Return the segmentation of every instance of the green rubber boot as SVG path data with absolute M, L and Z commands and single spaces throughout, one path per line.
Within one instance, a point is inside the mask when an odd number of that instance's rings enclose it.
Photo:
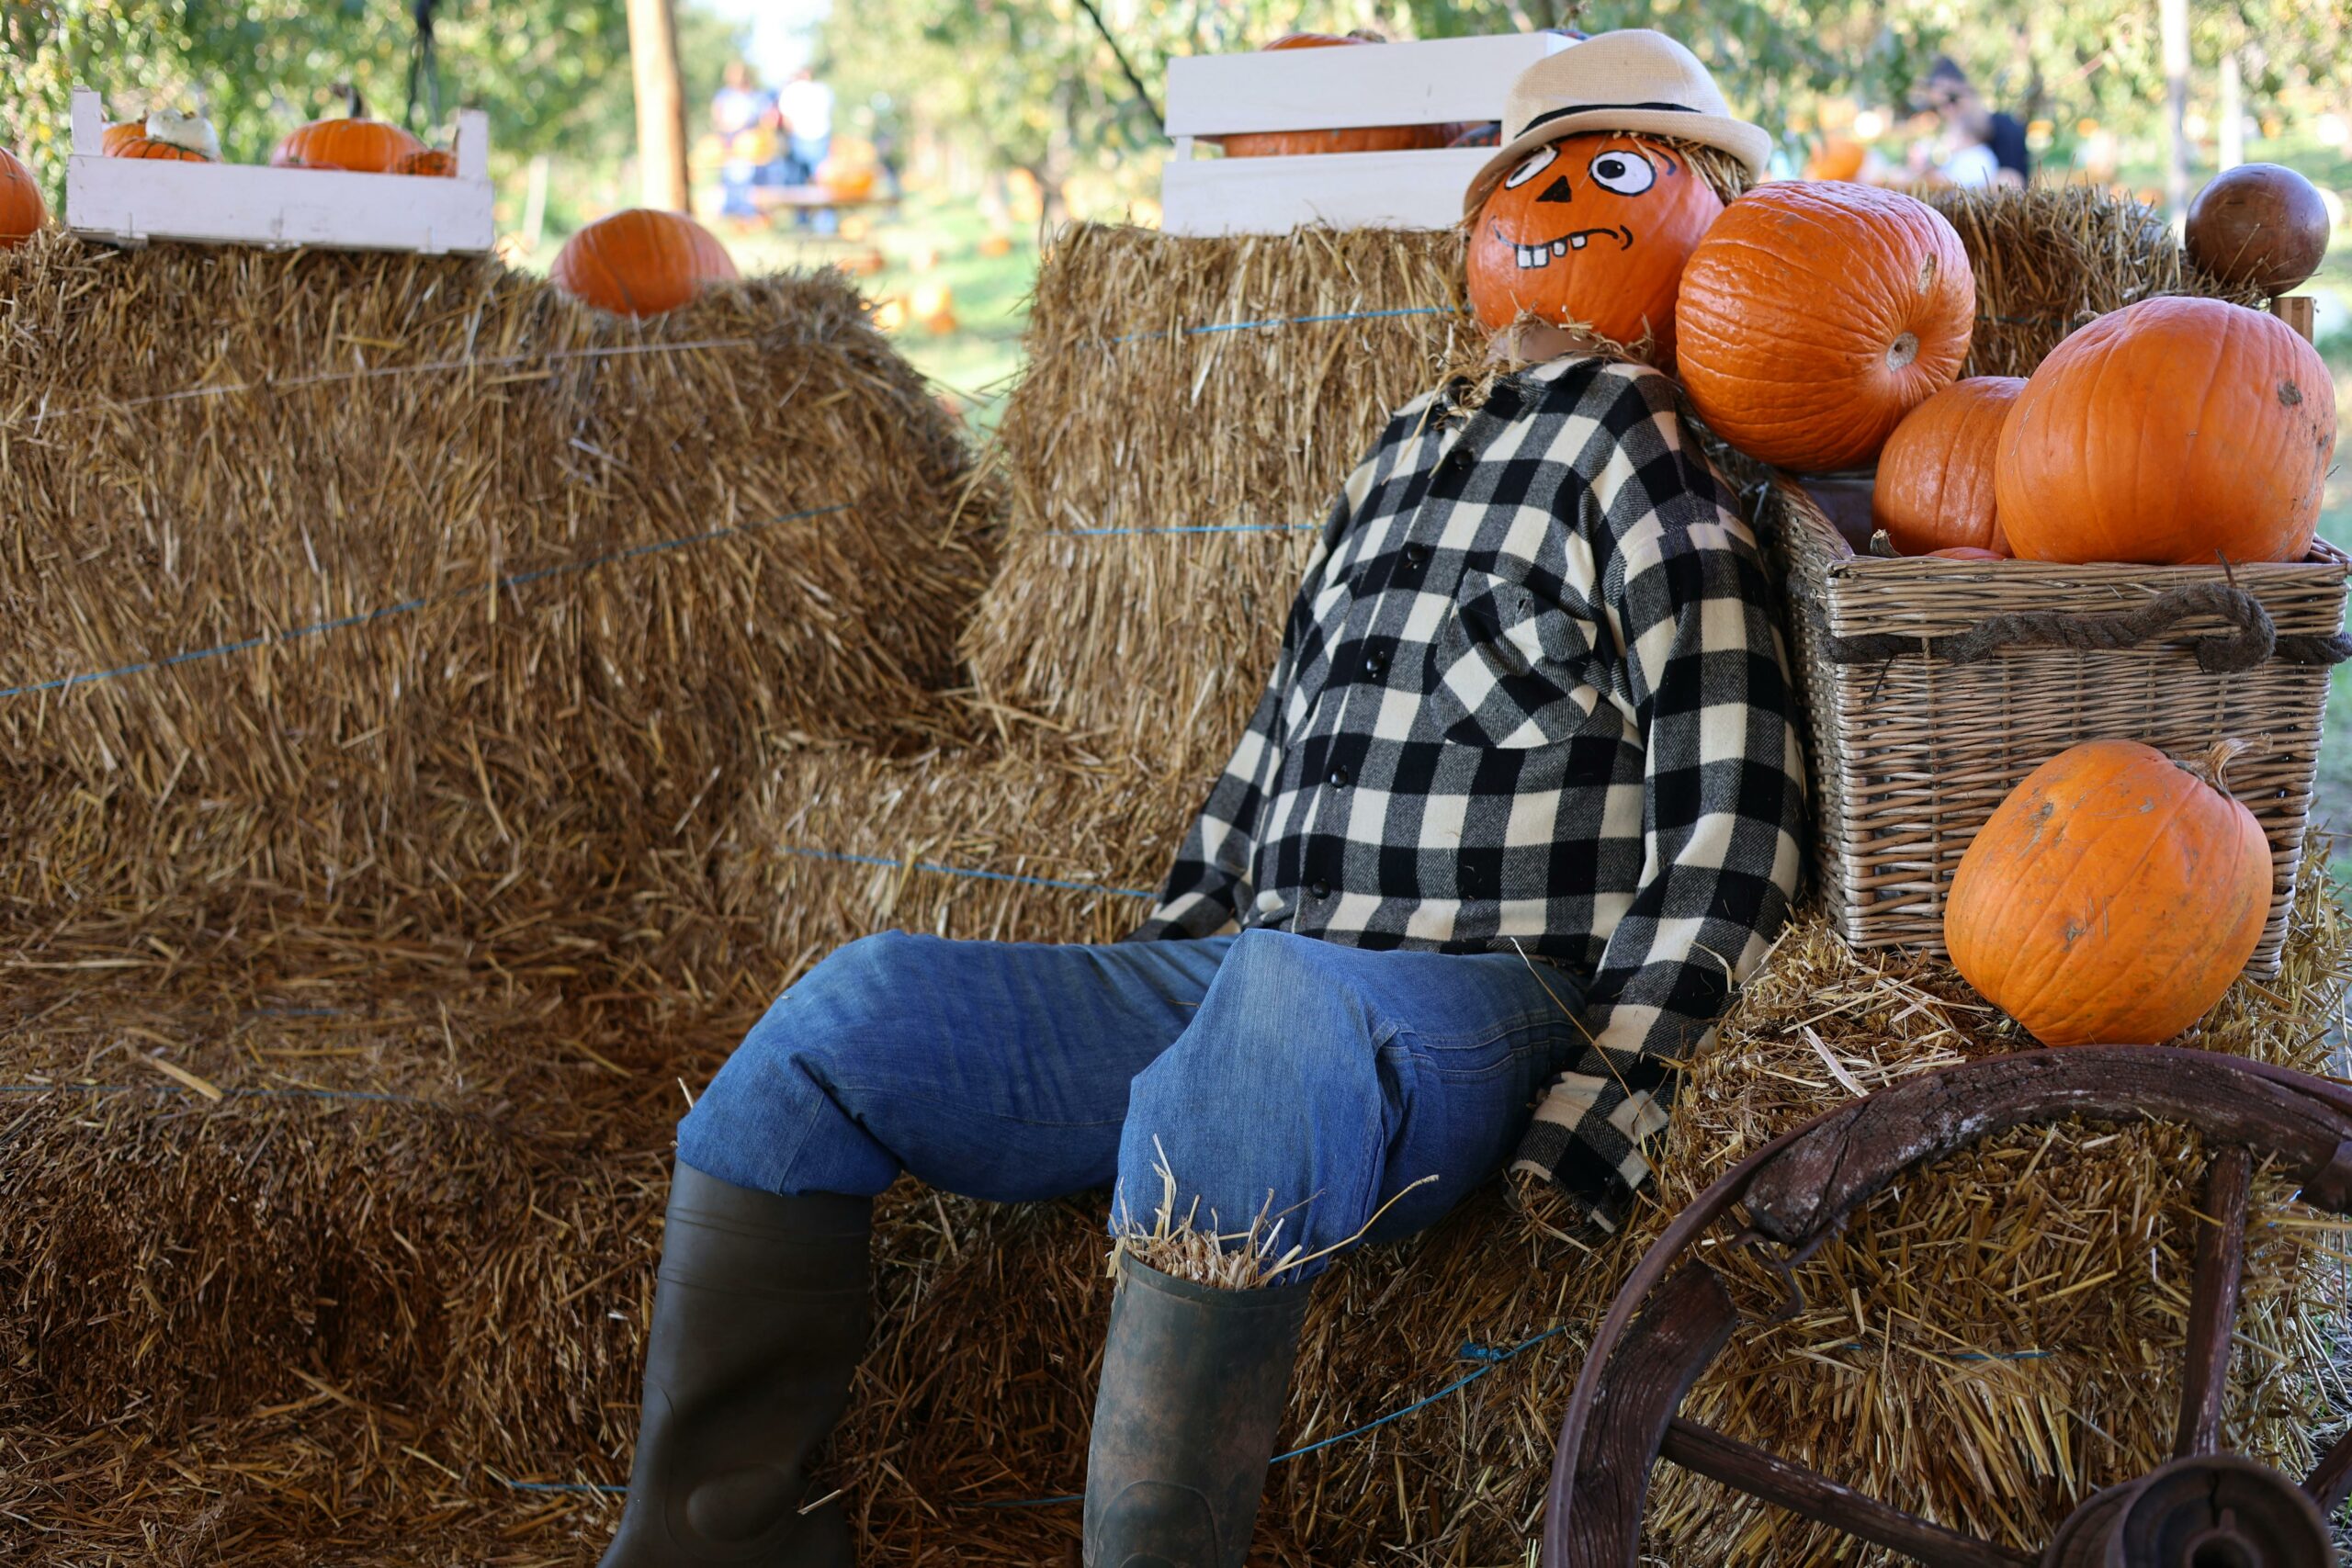
M 1272 1451 L 1312 1282 L 1237 1291 L 1190 1284 L 1125 1257 L 1114 1303 L 1091 1442 L 1083 1527 L 1083 1568 L 1243 1568 Z
M 784 1197 L 733 1186 L 682 1165 L 675 1167 L 648 1352 L 641 1424 L 623 1519 L 601 1568 L 854 1568 L 850 1529 L 835 1503 L 808 1511 L 808 1461 L 846 1406 L 851 1379 L 871 1327 L 868 1278 L 871 1200 L 835 1195 Z

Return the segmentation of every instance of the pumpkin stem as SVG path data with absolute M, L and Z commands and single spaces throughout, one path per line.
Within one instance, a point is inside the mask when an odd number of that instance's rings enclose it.
M 2187 771 L 2217 792 L 2225 795 L 2230 794 L 2225 776 L 2228 765 L 2238 756 L 2250 749 L 2249 742 L 2234 738 L 2223 738 L 2192 761 L 2185 765 Z
M 345 100 L 348 118 L 355 119 L 366 118 L 366 110 L 361 93 L 355 81 L 354 82 L 339 85 L 337 89 Z

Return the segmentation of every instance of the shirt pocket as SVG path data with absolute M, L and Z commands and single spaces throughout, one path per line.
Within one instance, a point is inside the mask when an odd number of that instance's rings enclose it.
M 1528 750 L 1567 740 L 1584 727 L 1600 697 L 1589 678 L 1596 660 L 1594 625 L 1534 594 L 1523 584 L 1474 568 L 1464 572 L 1430 656 L 1429 705 L 1447 741 L 1496 749 Z

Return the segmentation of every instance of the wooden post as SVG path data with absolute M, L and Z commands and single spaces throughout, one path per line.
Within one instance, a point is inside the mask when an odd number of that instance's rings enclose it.
M 2271 312 L 2309 341 L 2313 338 L 2315 330 L 2315 298 L 2305 293 L 2278 297 L 2272 300 Z
M 2184 221 L 2188 197 L 2189 151 L 2185 122 L 2190 66 L 2190 47 L 2188 0 L 2159 0 L 2162 67 L 2165 77 L 2167 151 L 2165 191 L 2168 212 L 2176 229 Z
M 673 0 L 627 0 L 643 200 L 647 206 L 684 212 L 691 211 L 684 96 L 678 59 Z

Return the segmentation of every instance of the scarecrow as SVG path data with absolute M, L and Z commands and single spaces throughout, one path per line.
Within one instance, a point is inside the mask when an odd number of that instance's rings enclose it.
M 1091 1439 L 1082 1546 L 1087 1568 L 1238 1568 L 1245 1557 L 1312 1281 L 1337 1253 L 1425 1228 L 1508 1165 L 1598 1233 L 1620 1224 L 1648 1177 L 1642 1145 L 1664 1126 L 1674 1065 L 1693 1051 L 1783 919 L 1797 875 L 1803 799 L 1789 686 L 1756 545 L 1681 421 L 1666 375 L 1677 275 L 1713 213 L 1763 165 L 1766 134 L 1733 118 L 1696 58 L 1658 33 L 1628 30 L 1584 41 L 1528 71 L 1508 95 L 1505 144 L 1467 189 L 1471 296 L 1505 360 L 1400 410 L 1333 504 L 1262 698 L 1136 940 L 1105 946 L 989 943 L 886 933 L 842 948 L 774 1004 L 682 1122 L 628 1508 L 604 1568 L 846 1568 L 853 1545 L 837 1506 L 809 1506 L 808 1461 L 842 1411 L 868 1329 L 870 1202 L 903 1171 L 949 1191 L 1003 1201 L 1047 1199 L 1112 1183 L 1120 1268 Z

